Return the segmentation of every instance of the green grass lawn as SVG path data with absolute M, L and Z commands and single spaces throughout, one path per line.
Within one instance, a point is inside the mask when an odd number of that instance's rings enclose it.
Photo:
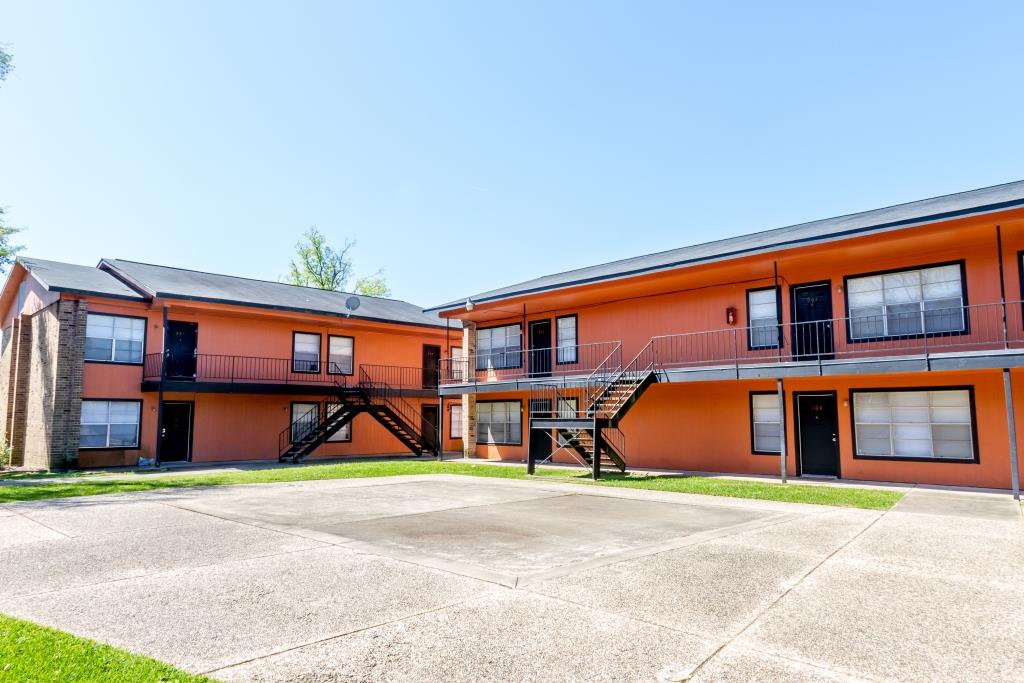
M 120 682 L 213 683 L 211 679 L 186 673 L 171 666 L 146 657 L 4 615 L 0 615 L 0 681 L 77 683 L 82 682 Z
M 79 481 L 0 486 L 0 503 L 137 491 L 205 486 L 427 474 L 452 474 L 513 479 L 527 479 L 526 468 L 468 463 L 405 460 L 401 461 L 365 461 L 218 473 L 196 473 L 155 477 L 142 476 L 123 479 L 83 479 Z M 902 493 L 884 490 L 733 480 L 715 477 L 629 474 L 605 475 L 601 481 L 593 482 L 585 470 L 539 468 L 534 479 L 570 481 L 583 484 L 793 502 L 882 510 L 890 508 L 902 497 Z

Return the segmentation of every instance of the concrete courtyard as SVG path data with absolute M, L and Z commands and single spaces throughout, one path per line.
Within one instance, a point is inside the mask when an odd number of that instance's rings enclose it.
M 1024 680 L 1024 530 L 1020 508 L 1009 496 L 913 490 L 891 511 L 880 512 L 547 483 L 439 475 L 155 491 L 0 506 L 0 611 L 132 650 L 224 681 L 653 681 Z

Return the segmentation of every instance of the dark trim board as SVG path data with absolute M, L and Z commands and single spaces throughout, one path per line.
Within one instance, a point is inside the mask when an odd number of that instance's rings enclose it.
M 144 402 L 142 399 L 130 398 L 108 397 L 82 397 L 81 402 L 94 401 L 121 402 L 131 402 L 139 404 L 139 422 L 137 432 L 137 443 L 135 446 L 121 447 L 82 447 L 79 443 L 78 450 L 81 451 L 93 452 L 110 451 L 129 451 L 142 449 L 141 448 L 144 412 Z
M 857 344 L 896 340 L 920 339 L 930 337 L 960 336 L 970 334 L 971 323 L 969 311 L 965 311 L 969 305 L 966 263 L 964 259 L 940 262 L 848 275 L 844 275 L 843 282 L 844 324 L 847 344 Z M 964 329 L 960 331 L 923 333 L 914 335 L 894 335 L 864 338 L 853 338 L 852 333 L 849 298 L 849 280 L 875 276 L 920 270 L 951 265 L 959 265 L 961 278 L 961 290 L 964 325 Z
M 748 391 L 748 426 L 750 434 L 750 441 L 751 453 L 755 455 L 760 455 L 780 457 L 782 451 L 766 451 L 755 449 L 753 404 L 755 395 L 768 395 L 779 396 L 777 391 L 758 390 L 758 391 Z M 782 438 L 787 438 L 787 413 L 785 400 L 783 400 L 781 420 Z
M 978 443 L 978 437 L 975 392 L 973 385 L 943 385 L 941 386 L 882 387 L 861 388 L 857 387 L 850 387 L 848 396 L 851 434 L 852 455 L 853 459 L 866 461 L 927 462 L 934 463 L 967 465 L 980 463 L 980 453 Z M 972 445 L 974 455 L 974 459 L 964 459 L 925 457 L 877 456 L 865 456 L 857 454 L 856 435 L 856 421 L 854 401 L 853 395 L 857 393 L 885 393 L 931 391 L 961 391 L 968 390 L 971 419 Z

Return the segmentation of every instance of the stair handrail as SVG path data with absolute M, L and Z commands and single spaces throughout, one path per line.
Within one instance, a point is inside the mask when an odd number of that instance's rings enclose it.
M 643 376 L 654 369 L 656 364 L 655 339 L 652 337 L 630 362 L 623 367 L 607 382 L 601 390 L 592 396 L 588 403 L 587 412 L 587 417 L 593 417 L 597 414 L 594 409 L 597 402 L 606 391 L 624 377 L 631 378 Z
M 343 402 L 336 396 L 329 396 L 317 402 L 316 406 L 311 408 L 296 419 L 290 422 L 279 434 L 279 442 L 278 455 L 282 455 L 294 445 L 291 436 L 296 425 L 304 421 L 313 422 L 310 417 L 317 412 L 316 424 L 323 423 L 331 414 L 328 406 L 335 404 L 341 405 Z M 347 385 L 347 379 L 334 380 L 334 384 L 336 391 Z
M 586 415 L 597 398 L 605 392 L 610 384 L 607 375 L 614 376 L 622 370 L 621 355 L 622 342 L 618 341 L 607 357 L 588 376 L 584 381 L 584 390 L 586 394 L 586 406 L 580 406 L 580 410 Z M 597 382 L 598 372 L 600 372 L 603 382 Z M 616 358 L 618 362 L 610 363 L 612 358 Z M 608 368 L 604 369 L 605 364 Z
M 382 404 L 390 409 L 403 424 L 404 428 L 426 445 L 428 441 L 428 434 L 424 433 L 422 427 L 416 428 L 416 414 L 415 407 L 403 398 L 400 389 L 396 389 L 384 382 L 374 380 L 360 365 L 360 385 L 365 388 L 372 404 L 375 396 L 382 398 Z M 437 448 L 441 447 L 438 437 L 437 425 L 431 425 L 431 430 L 434 437 L 432 441 Z

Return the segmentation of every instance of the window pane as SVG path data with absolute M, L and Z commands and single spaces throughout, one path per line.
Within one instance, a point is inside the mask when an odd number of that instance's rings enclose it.
M 105 401 L 97 401 L 83 400 L 81 412 L 81 424 L 106 424 L 108 421 L 109 402 Z
M 847 280 L 847 290 L 850 309 L 880 306 L 884 303 L 883 282 L 881 276 L 872 276 Z
M 114 317 L 95 314 L 87 314 L 87 321 L 86 336 L 112 339 L 113 335 Z
M 927 332 L 944 332 L 961 331 L 965 330 L 964 319 L 964 313 L 961 298 L 952 298 L 931 300 L 924 303 L 925 316 L 925 328 Z
M 137 437 L 138 426 L 135 422 L 130 424 L 111 424 L 109 432 L 109 447 L 134 447 L 138 445 Z
M 82 424 L 80 434 L 80 448 L 101 448 L 106 447 L 107 424 Z
M 883 308 L 880 306 L 855 309 L 851 307 L 850 314 L 851 318 L 850 325 L 852 338 L 859 339 L 874 338 L 884 336 L 884 325 Z
M 114 353 L 114 360 L 120 362 L 142 362 L 142 341 L 117 341 Z
M 959 299 L 962 295 L 961 270 L 959 265 L 950 265 L 934 268 L 930 268 L 922 271 L 923 296 L 925 300 L 948 298 L 955 298 Z
M 451 438 L 462 438 L 462 405 L 453 405 L 450 414 L 451 423 L 450 434 Z
M 133 402 L 118 401 L 116 402 L 110 402 L 109 417 L 111 423 L 121 423 L 126 424 L 128 423 L 137 424 L 139 420 L 139 414 L 140 404 Z
M 922 320 L 920 304 L 915 302 L 910 304 L 886 305 L 886 323 L 888 336 L 900 336 L 921 334 L 922 330 Z
M 335 373 L 352 374 L 353 370 L 353 354 L 354 340 L 349 337 L 330 337 L 329 342 L 329 372 Z
M 85 354 L 84 356 L 86 360 L 92 360 L 107 361 L 112 360 L 113 346 L 113 340 L 109 338 L 99 338 L 87 337 L 85 345 Z
M 295 334 L 293 342 L 293 371 L 298 372 L 319 372 L 320 347 L 320 339 L 319 335 L 307 334 Z

